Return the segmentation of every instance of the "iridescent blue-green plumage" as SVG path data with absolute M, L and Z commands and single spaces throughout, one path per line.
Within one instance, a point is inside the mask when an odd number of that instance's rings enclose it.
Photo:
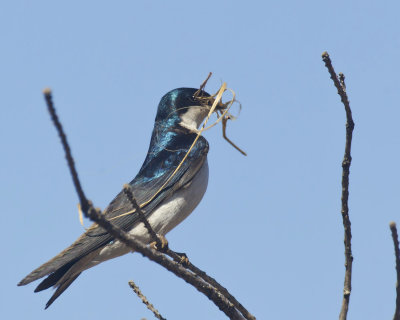
M 194 105 L 199 102 L 194 101 L 193 95 L 198 89 L 183 88 L 179 88 L 169 92 L 163 96 L 159 104 L 148 152 L 145 160 L 136 178 L 144 173 L 147 176 L 154 177 L 154 172 L 162 173 L 162 169 L 158 168 L 153 163 L 163 162 L 164 158 L 168 158 L 162 168 L 169 168 L 168 164 L 173 164 L 171 163 L 181 152 L 185 153 L 191 145 L 196 135 L 186 129 L 179 127 L 181 120 L 180 115 L 186 111 L 186 107 Z M 208 145 L 205 139 L 202 136 L 196 144 L 195 149 L 201 149 Z M 209 94 L 205 93 L 206 97 Z M 179 153 L 174 155 L 174 153 Z
M 194 96 L 197 89 L 185 88 L 180 88 L 171 91 L 162 98 L 159 104 L 148 153 L 138 174 L 130 183 L 136 201 L 140 204 L 148 202 L 141 210 L 148 216 L 162 203 L 183 187 L 191 182 L 205 162 L 209 148 L 206 138 L 200 137 L 186 159 L 178 170 L 168 182 L 168 180 L 181 162 L 196 138 L 197 133 L 181 125 L 183 114 L 188 111 L 188 107 L 200 104 Z M 35 291 L 40 291 L 56 285 L 57 290 L 47 304 L 46 308 L 76 279 L 83 270 L 64 279 L 69 270 L 84 257 L 99 249 L 108 245 L 113 239 L 107 232 L 97 225 L 94 225 L 78 239 L 73 244 L 51 260 L 35 270 L 22 280 L 18 285 L 24 285 L 47 275 L 48 277 L 39 284 Z M 114 199 L 106 209 L 104 213 L 108 219 L 117 218 L 112 220 L 114 224 L 126 231 L 130 230 L 139 223 L 138 213 L 117 217 L 133 208 L 122 191 Z M 161 187 L 162 191 L 153 197 Z M 208 94 L 203 92 L 203 96 L 209 96 Z

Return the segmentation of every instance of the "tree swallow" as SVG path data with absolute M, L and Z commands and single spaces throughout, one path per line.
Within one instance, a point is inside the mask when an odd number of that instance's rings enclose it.
M 201 90 L 190 88 L 177 88 L 163 96 L 159 104 L 148 152 L 140 171 L 130 183 L 133 194 L 138 204 L 144 204 L 142 209 L 154 231 L 163 236 L 185 219 L 195 208 L 201 200 L 206 190 L 208 182 L 208 170 L 207 155 L 209 148 L 207 140 L 201 136 L 178 171 L 169 179 L 188 151 L 197 136 L 198 128 L 210 111 L 212 100 L 209 94 Z M 46 305 L 46 309 L 60 296 L 83 271 L 105 261 L 126 254 L 132 250 L 116 240 L 98 225 L 94 224 L 71 245 L 56 256 L 33 271 L 18 283 L 20 287 L 43 277 L 47 277 L 36 287 L 35 293 L 54 286 L 56 290 Z M 147 230 L 140 221 L 137 212 L 126 213 L 133 210 L 124 192 L 120 192 L 104 211 L 105 216 L 119 227 L 144 243 L 150 243 L 151 239 Z M 217 108 L 223 108 L 221 103 Z

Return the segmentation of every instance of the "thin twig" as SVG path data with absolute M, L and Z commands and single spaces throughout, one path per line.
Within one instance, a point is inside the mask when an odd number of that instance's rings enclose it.
M 48 109 L 48 111 L 55 126 L 62 143 L 65 152 L 65 156 L 68 164 L 75 188 L 79 198 L 83 212 L 88 209 L 88 201 L 85 195 L 79 179 L 78 174 L 75 167 L 74 160 L 72 156 L 71 150 L 68 143 L 67 138 L 63 130 L 62 126 L 56 113 L 52 98 L 52 93 L 50 88 L 43 89 L 43 91 Z
M 341 320 L 347 319 L 348 310 L 351 291 L 352 265 L 353 257 L 351 247 L 351 240 L 352 236 L 351 231 L 351 223 L 349 217 L 348 199 L 349 195 L 349 171 L 351 163 L 351 151 L 352 135 L 354 127 L 350 106 L 346 91 L 344 79 L 345 79 L 344 75 L 341 72 L 339 80 L 333 68 L 328 52 L 325 52 L 321 55 L 323 60 L 337 89 L 338 93 L 345 108 L 347 121 L 346 124 L 346 137 L 344 158 L 342 164 L 342 194 L 341 198 L 342 206 L 341 210 L 343 222 L 344 230 L 345 260 L 345 269 L 346 267 L 345 275 L 342 306 L 339 318 Z
M 74 185 L 80 198 L 82 210 L 85 216 L 89 218 L 107 231 L 113 237 L 119 240 L 126 245 L 151 260 L 161 265 L 168 270 L 189 283 L 205 295 L 223 312 L 231 319 L 245 319 L 233 304 L 220 292 L 213 286 L 203 280 L 193 273 L 187 270 L 179 263 L 171 260 L 161 253 L 148 247 L 144 244 L 138 241 L 130 235 L 119 228 L 105 218 L 100 209 L 95 209 L 92 203 L 85 197 L 75 168 L 74 163 L 67 140 L 60 122 L 58 120 L 52 100 L 51 91 L 46 89 L 44 92 L 49 111 L 52 115 L 52 119 L 57 119 L 57 122 L 54 121 L 57 130 L 61 138 L 61 141 L 66 154 L 69 169 L 74 181 Z M 253 319 L 253 316 L 246 319 Z
M 396 224 L 395 222 L 391 222 L 390 225 L 394 246 L 395 251 L 396 271 L 397 276 L 396 289 L 396 307 L 395 312 L 393 318 L 393 320 L 400 320 L 400 286 L 399 288 L 400 282 L 400 253 L 398 235 Z
M 166 320 L 165 318 L 161 316 L 161 315 L 158 311 L 148 300 L 142 293 L 140 289 L 134 282 L 135 281 L 130 280 L 128 283 L 129 285 L 133 290 L 146 306 L 150 311 L 152 311 L 155 317 L 160 320 Z
M 145 226 L 149 233 L 151 237 L 152 241 L 156 242 L 157 246 L 157 248 L 161 248 L 162 244 L 160 239 L 152 228 L 145 215 L 138 204 L 137 203 L 133 195 L 131 186 L 129 184 L 125 184 L 123 187 L 124 192 L 131 204 L 138 214 L 141 221 Z
M 341 100 L 345 107 L 346 112 L 347 120 L 351 129 L 355 128 L 354 127 L 354 123 L 352 117 L 352 115 L 348 98 L 346 93 L 346 89 L 342 87 L 336 74 L 333 67 L 328 53 L 324 52 L 322 55 L 322 58 L 330 74 L 331 78 L 333 81 L 341 98 Z M 343 84 L 344 82 L 344 76 L 342 72 L 341 75 L 342 79 L 343 77 Z M 351 144 L 351 139 L 350 141 L 350 146 Z M 347 128 L 347 123 L 346 126 Z

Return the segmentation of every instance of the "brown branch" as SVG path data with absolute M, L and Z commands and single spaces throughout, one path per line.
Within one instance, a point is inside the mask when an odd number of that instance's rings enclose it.
M 131 187 L 127 183 L 124 187 L 124 192 L 127 196 L 132 206 L 138 213 L 142 222 L 147 229 L 153 241 L 157 243 L 158 250 L 167 255 L 171 257 L 174 261 L 179 263 L 201 278 L 206 282 L 210 284 L 217 290 L 223 294 L 243 315 L 247 319 L 251 320 L 255 320 L 255 318 L 235 297 L 230 294 L 226 288 L 221 285 L 213 278 L 209 276 L 203 271 L 191 263 L 184 254 L 179 254 L 168 247 L 168 245 L 165 249 L 161 243 L 160 239 L 153 229 L 139 206 L 134 198 Z
M 64 132 L 61 124 L 55 110 L 52 98 L 52 93 L 50 88 L 43 89 L 43 91 L 48 109 L 48 113 L 49 112 L 54 125 L 56 127 L 57 131 L 62 143 L 65 152 L 65 156 L 68 164 L 75 188 L 77 192 L 80 201 L 81 207 L 83 211 L 88 211 L 88 201 L 85 195 L 79 179 L 78 174 L 75 167 L 74 160 L 72 156 L 71 150 L 67 141 L 67 138 Z
M 131 204 L 138 214 L 141 221 L 145 226 L 149 233 L 151 237 L 152 241 L 156 242 L 158 248 L 162 248 L 162 244 L 160 239 L 152 228 L 145 215 L 138 204 L 137 203 L 133 195 L 131 186 L 129 184 L 125 184 L 123 187 L 124 192 Z
M 220 284 L 213 278 L 208 275 L 203 271 L 198 268 L 189 261 L 188 261 L 186 265 L 188 269 L 200 277 L 205 281 L 210 284 L 214 287 L 226 297 L 244 317 L 246 319 L 250 320 L 254 320 L 256 319 L 238 300 L 228 292 L 228 290 Z M 167 252 L 168 255 L 172 256 Z
M 128 283 L 129 285 L 133 290 L 146 306 L 150 311 L 152 311 L 155 317 L 160 320 L 166 320 L 165 318 L 161 316 L 161 315 L 158 311 L 148 300 L 142 293 L 139 287 L 131 280 Z
M 66 137 L 60 122 L 58 120 L 52 100 L 51 91 L 47 88 L 44 92 L 46 101 L 54 123 L 61 139 L 62 144 L 65 151 L 69 169 L 73 178 L 76 190 L 80 199 L 82 210 L 85 216 L 89 218 L 107 231 L 113 237 L 119 240 L 126 245 L 151 260 L 161 265 L 165 268 L 190 284 L 205 295 L 223 312 L 231 319 L 244 319 L 242 315 L 231 301 L 230 301 L 219 291 L 213 286 L 203 280 L 192 272 L 187 270 L 179 263 L 171 260 L 161 253 L 148 247 L 131 236 L 116 226 L 105 218 L 100 209 L 95 209 L 92 203 L 85 197 L 75 168 L 74 163 Z M 256 319 L 251 314 L 247 319 Z
M 88 212 L 84 214 L 103 228 L 111 235 L 125 244 L 129 247 L 151 260 L 161 265 L 165 268 L 192 285 L 198 290 L 204 294 L 217 305 L 219 309 L 232 319 L 243 319 L 231 303 L 213 287 L 202 280 L 192 273 L 188 271 L 178 263 L 167 258 L 161 253 L 146 246 L 113 224 L 106 220 L 102 214 L 100 209 L 96 209 L 92 206 L 90 206 Z
M 390 225 L 394 246 L 395 251 L 396 271 L 397 276 L 396 289 L 396 307 L 395 312 L 393 318 L 393 320 L 400 320 L 400 286 L 399 288 L 400 282 L 400 253 L 398 235 L 396 224 L 395 222 L 391 222 Z
M 338 79 L 333 67 L 328 53 L 324 51 L 322 58 L 329 72 L 343 104 L 345 108 L 347 121 L 346 124 L 346 137 L 344 158 L 342 164 L 342 194 L 341 198 L 342 206 L 341 210 L 343 222 L 344 230 L 345 260 L 345 269 L 346 267 L 344 285 L 342 306 L 339 318 L 341 320 L 347 319 L 348 310 L 351 291 L 352 265 L 353 257 L 351 247 L 351 223 L 349 217 L 348 199 L 349 195 L 349 171 L 351 163 L 351 151 L 352 135 L 354 127 L 349 101 L 347 96 L 345 83 L 344 81 L 345 77 L 341 72 Z

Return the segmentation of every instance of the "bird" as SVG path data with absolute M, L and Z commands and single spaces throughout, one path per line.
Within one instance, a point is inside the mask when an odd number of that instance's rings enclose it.
M 142 211 L 145 215 L 152 228 L 158 235 L 163 236 L 184 220 L 197 206 L 202 199 L 207 189 L 209 172 L 207 157 L 210 146 L 204 137 L 200 136 L 182 164 L 181 163 L 198 135 L 199 127 L 207 116 L 214 100 L 210 95 L 202 89 L 188 88 L 177 88 L 164 95 L 159 102 L 148 152 L 140 170 L 133 180 L 129 183 L 134 197 L 138 204 L 143 204 Z M 18 286 L 26 285 L 36 280 L 46 277 L 33 291 L 38 292 L 52 287 L 56 289 L 44 308 L 46 309 L 61 295 L 82 272 L 103 262 L 133 251 L 111 236 L 100 226 L 93 224 L 71 245 L 56 256 L 30 273 L 18 283 Z M 138 211 L 127 214 L 132 209 L 131 202 L 122 190 L 110 203 L 104 211 L 105 217 L 139 241 L 148 244 L 152 241 L 148 231 L 140 220 Z M 219 101 L 216 110 L 222 110 L 225 106 Z

